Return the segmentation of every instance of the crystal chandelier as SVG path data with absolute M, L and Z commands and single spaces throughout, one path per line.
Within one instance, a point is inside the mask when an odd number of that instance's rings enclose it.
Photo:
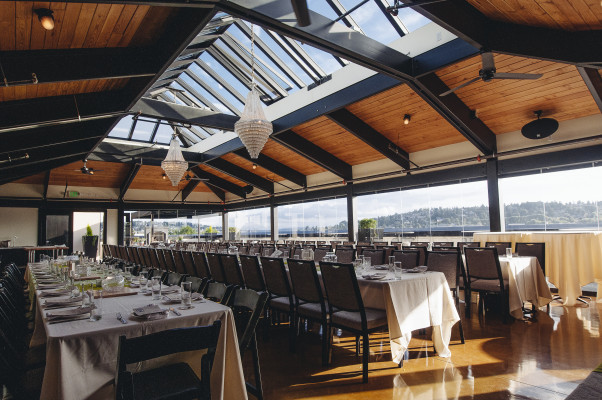
M 264 113 L 256 86 L 254 76 L 255 61 L 254 56 L 254 26 L 251 24 L 251 58 L 252 62 L 251 69 L 251 90 L 246 99 L 244 109 L 240 119 L 235 123 L 234 128 L 235 133 L 239 136 L 243 144 L 247 149 L 252 159 L 257 159 L 264 146 L 273 130 L 272 124 L 266 118 Z
M 169 149 L 165 159 L 161 162 L 161 166 L 170 180 L 173 186 L 177 186 L 185 172 L 188 170 L 188 164 L 183 157 L 178 141 L 176 137 L 175 128 L 174 129 L 174 133 L 171 140 Z

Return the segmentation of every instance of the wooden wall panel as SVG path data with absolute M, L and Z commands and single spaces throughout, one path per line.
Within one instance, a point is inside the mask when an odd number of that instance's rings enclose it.
M 304 157 L 273 140 L 269 139 L 268 141 L 262 150 L 262 153 L 271 158 L 294 169 L 299 172 L 305 175 L 310 175 L 325 172 L 326 170 Z
M 356 165 L 386 158 L 384 156 L 344 129 L 334 122 L 323 116 L 295 127 L 293 131 L 345 162 L 351 165 Z
M 123 163 L 116 163 L 97 161 L 87 161 L 87 168 L 93 168 L 100 171 L 95 171 L 94 175 L 82 174 L 80 170 L 83 166 L 83 162 L 79 161 L 52 170 L 49 182 L 50 185 L 65 185 L 65 181 L 71 186 L 101 187 L 110 188 L 119 188 L 122 184 L 130 170 L 130 165 Z
M 467 0 L 471 5 L 490 18 L 497 20 L 524 25 L 537 26 L 574 31 L 581 30 L 597 30 L 602 29 L 602 6 L 598 0 L 512 0 Z
M 0 86 L 0 101 L 8 101 L 55 96 L 107 91 L 122 89 L 128 83 L 129 77 L 124 79 L 96 80 L 81 81 L 54 83 L 46 83 L 34 85 L 12 86 L 6 87 Z
M 570 65 L 506 55 L 494 54 L 497 72 L 542 73 L 543 77 L 536 80 L 494 80 L 490 82 L 479 81 L 455 92 L 462 101 L 472 110 L 477 110 L 478 117 L 495 133 L 499 134 L 519 130 L 525 124 L 534 119 L 533 114 L 534 110 L 543 110 L 544 116 L 563 121 L 596 114 L 600 112 L 576 68 Z M 477 75 L 481 65 L 481 58 L 477 56 L 438 71 L 437 75 L 451 88 Z
M 3 1 L 0 10 L 0 51 L 46 49 L 121 47 L 130 46 L 135 37 L 135 45 L 140 46 L 152 44 L 158 33 L 162 31 L 167 21 L 173 13 L 173 7 L 152 7 L 144 5 L 129 5 L 84 3 Z M 52 31 L 47 31 L 42 27 L 33 11 L 34 8 L 48 8 L 54 11 L 55 27 Z
M 430 107 L 423 99 L 406 85 L 401 85 L 380 93 L 346 107 L 351 112 L 409 153 L 466 141 L 464 137 L 437 112 Z M 404 126 L 403 119 L 405 114 L 411 114 L 410 124 Z
M 248 185 L 244 182 L 232 177 L 204 164 L 198 164 L 199 168 L 218 177 L 228 181 L 242 187 L 246 186 Z
M 253 162 L 232 153 L 229 153 L 221 157 L 221 158 L 246 170 L 255 174 L 263 178 L 270 180 L 278 181 L 285 180 L 282 177 L 258 165 L 256 169 L 253 169 Z

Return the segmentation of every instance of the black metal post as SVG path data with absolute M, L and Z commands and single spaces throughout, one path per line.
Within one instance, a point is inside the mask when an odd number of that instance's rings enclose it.
M 351 182 L 346 185 L 347 210 L 348 232 L 348 241 L 355 241 L 355 234 L 356 230 L 355 228 L 356 224 L 355 219 L 355 212 L 353 190 L 353 183 Z
M 499 191 L 498 180 L 498 168 L 497 159 L 488 159 L 486 164 L 487 168 L 487 182 L 488 190 L 489 208 L 490 230 L 492 232 L 501 232 L 502 227 Z

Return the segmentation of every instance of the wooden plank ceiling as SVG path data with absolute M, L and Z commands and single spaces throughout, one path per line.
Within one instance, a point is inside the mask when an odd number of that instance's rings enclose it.
M 488 82 L 478 81 L 455 92 L 458 97 L 472 110 L 476 110 L 478 116 L 494 133 L 499 134 L 519 130 L 525 124 L 534 119 L 533 111 L 542 110 L 543 116 L 563 121 L 601 113 L 575 66 L 514 56 L 495 54 L 494 58 L 498 72 L 535 73 L 542 73 L 543 77 L 536 80 L 495 80 Z M 455 87 L 468 80 L 477 76 L 481 65 L 481 57 L 477 56 L 437 71 L 437 75 L 451 88 Z
M 255 169 L 253 167 L 253 162 L 232 153 L 229 153 L 222 157 L 221 158 L 246 170 L 266 179 L 276 181 L 280 181 L 284 180 L 284 178 L 262 167 L 257 165 Z
M 310 175 L 325 172 L 326 170 L 304 157 L 271 139 L 269 139 L 261 153 L 305 175 Z
M 499 1 L 467 0 L 472 6 L 491 19 L 523 25 L 536 26 L 573 31 L 602 29 L 602 6 L 598 0 L 531 0 L 511 1 L 507 0 Z
M 163 179 L 164 171 L 158 166 L 154 166 L 142 165 L 135 178 L 130 185 L 130 189 L 160 190 L 169 191 L 178 191 L 184 189 L 190 181 L 182 179 L 177 186 L 172 186 L 171 181 L 167 178 Z M 210 190 L 202 182 L 195 188 L 194 192 L 209 192 Z

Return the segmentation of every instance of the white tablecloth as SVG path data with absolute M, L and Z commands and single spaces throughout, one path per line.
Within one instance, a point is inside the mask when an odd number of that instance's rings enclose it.
M 514 249 L 515 242 L 542 242 L 546 244 L 546 274 L 550 281 L 558 288 L 559 294 L 565 305 L 571 306 L 576 304 L 578 298 L 581 294 L 581 286 L 594 282 L 598 283 L 599 287 L 602 282 L 602 232 L 508 232 L 490 233 L 474 233 L 473 241 L 480 241 L 483 246 L 486 241 L 511 241 Z
M 460 319 L 455 306 L 454 300 L 444 275 L 439 272 L 428 272 L 423 274 L 404 273 L 401 280 L 388 280 L 393 277 L 389 274 L 386 280 L 374 280 L 370 281 L 359 278 L 358 282 L 365 307 L 386 310 L 387 314 L 392 356 L 394 362 L 398 363 L 402 360 L 411 340 L 411 332 L 418 329 L 432 327 L 432 339 L 438 355 L 442 357 L 450 357 L 451 353 L 448 347 L 450 340 L 452 327 Z
M 212 399 L 238 400 L 247 398 L 233 315 L 229 308 L 212 302 L 196 303 L 194 309 L 181 311 L 182 316 L 169 315 L 167 319 L 139 322 L 130 319 L 127 324 L 121 324 L 114 315 L 119 311 L 127 319 L 133 308 L 151 303 L 150 297 L 139 294 L 135 295 L 103 299 L 103 318 L 96 322 L 84 320 L 54 324 L 48 324 L 42 316 L 45 312 L 40 306 L 43 300 L 38 297 L 36 328 L 32 343 L 47 342 L 47 360 L 42 390 L 42 399 L 72 399 L 76 400 L 89 399 L 114 399 L 114 379 L 117 361 L 118 337 L 122 335 L 133 337 L 173 328 L 208 325 L 219 319 L 222 323 L 220 335 L 211 376 L 211 387 Z M 189 362 L 200 377 L 200 357 L 198 352 L 180 353 L 176 358 Z M 156 364 L 143 363 L 142 369 Z
M 522 309 L 523 303 L 528 301 L 538 308 L 546 305 L 552 300 L 552 296 L 536 257 L 499 257 L 503 277 L 509 281 L 509 307 L 510 313 L 514 318 L 523 319 L 523 314 Z

